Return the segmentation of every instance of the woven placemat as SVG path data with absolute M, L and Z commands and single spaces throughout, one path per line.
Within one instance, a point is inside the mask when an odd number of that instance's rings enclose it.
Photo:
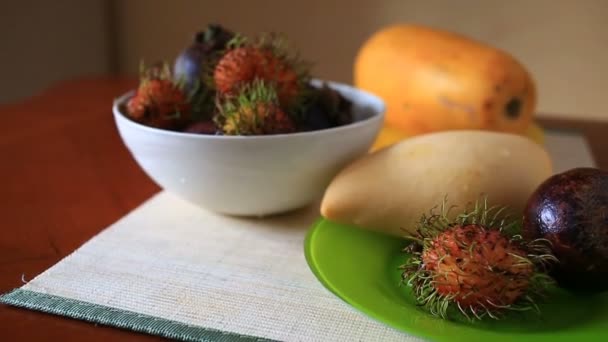
M 3 297 L 2 302 L 85 320 L 185 340 L 217 341 L 263 340 L 296 341 L 415 340 L 358 313 L 322 287 L 307 266 L 303 251 L 303 243 L 307 229 L 319 217 L 315 206 L 292 214 L 265 219 L 244 219 L 223 216 L 203 210 L 168 193 L 162 192 L 89 241 L 72 254 L 19 289 Z
M 203 210 L 168 193 L 161 192 L 92 239 L 70 255 L 22 287 L 0 298 L 4 303 L 102 324 L 188 341 L 414 341 L 418 339 L 377 322 L 356 311 L 321 286 L 307 266 L 303 251 L 303 242 L 308 228 L 318 217 L 318 205 L 287 215 L 264 219 L 246 219 L 222 216 Z M 554 134 L 547 136 L 548 148 L 555 161 L 557 171 L 577 166 L 594 166 L 585 141 L 578 136 Z

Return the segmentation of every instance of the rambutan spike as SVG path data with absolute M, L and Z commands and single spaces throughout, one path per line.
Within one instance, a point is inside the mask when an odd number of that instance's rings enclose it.
M 424 300 L 430 295 L 429 291 L 426 287 L 426 286 L 418 284 L 416 290 L 416 295 L 421 299 L 420 303 L 424 306 L 431 306 L 432 299 L 433 298 Z
M 453 226 L 451 225 L 442 225 L 441 223 L 437 222 L 436 222 L 433 227 L 434 229 L 432 237 L 428 237 L 430 238 L 434 238 L 435 237 L 447 229 Z
M 461 296 L 463 299 L 466 299 L 470 296 L 474 294 L 474 292 L 472 291 L 469 292 Z
M 439 315 L 436 309 L 436 305 L 431 304 L 429 305 L 428 305 L 430 313 L 431 313 L 431 315 L 435 316 L 439 316 Z
M 174 110 L 173 112 L 166 115 L 165 116 L 166 119 L 178 119 L 181 117 L 181 113 L 179 107 L 180 106 L 174 106 Z
M 533 252 L 539 252 L 534 254 L 549 254 L 544 252 L 549 252 L 550 250 L 549 246 L 546 245 L 542 243 L 537 243 L 533 241 L 529 241 L 526 246 L 528 249 L 529 250 Z
M 457 307 L 462 314 L 464 315 L 467 320 L 471 321 L 471 319 L 467 313 L 465 309 L 463 309 L 460 303 L 461 302 L 455 302 L 457 303 Z
M 548 240 L 539 238 L 528 242 L 527 245 L 528 249 L 534 252 L 537 252 L 534 254 L 551 254 L 552 243 Z M 555 258 L 556 260 L 557 262 L 557 258 Z
M 145 75 L 146 69 L 145 64 L 143 60 L 140 60 L 139 63 L 139 71 L 140 79 L 143 79 Z
M 484 197 L 482 210 L 481 211 L 481 216 L 479 222 L 479 224 L 486 226 L 487 216 L 489 210 L 488 208 L 487 197 Z
M 451 295 L 446 295 L 444 296 L 446 299 L 451 301 L 452 300 L 457 297 L 456 296 L 455 294 L 449 294 Z
M 479 203 L 478 199 L 477 201 L 475 201 L 473 210 L 469 212 L 468 216 L 467 214 L 467 219 L 470 220 L 469 223 L 474 225 L 478 223 Z
M 457 220 L 460 222 L 457 222 L 461 225 L 465 225 L 471 222 L 469 222 L 469 220 L 471 215 L 472 214 L 466 211 L 458 215 Z
M 477 245 L 475 241 L 473 241 L 469 247 L 468 251 L 470 256 L 472 257 L 474 249 L 475 249 L 476 245 Z
M 456 205 L 452 205 L 448 206 L 448 196 L 447 193 L 444 197 L 444 198 L 441 205 L 441 216 L 447 219 L 448 218 L 449 218 L 450 213 L 453 209 L 457 207 Z
M 421 245 L 423 244 L 423 240 L 421 237 L 412 235 L 413 234 L 407 234 L 409 235 L 405 235 L 404 238 L 406 240 L 411 241 L 414 243 L 420 244 Z M 408 247 L 410 246 L 409 244 Z
M 433 281 L 433 284 L 437 286 L 449 286 L 450 284 L 446 282 L 440 281 Z
M 542 254 L 538 255 L 532 254 L 528 254 L 528 257 L 531 259 L 535 259 L 539 261 L 543 260 L 548 261 L 555 261 L 557 262 L 558 260 L 554 255 L 550 254 Z
M 527 294 L 524 298 L 532 307 L 536 312 L 540 314 L 540 309 L 536 303 L 533 298 L 528 295 Z
M 423 304 L 432 303 L 435 298 L 438 297 L 438 293 L 437 292 L 433 292 L 427 297 L 422 299 L 421 302 Z
M 464 273 L 463 273 L 461 269 L 457 269 L 457 270 L 450 271 L 449 273 L 445 272 L 446 273 L 439 274 L 446 278 L 451 274 L 455 274 L 453 275 L 464 277 L 468 275 Z
M 438 232 L 440 232 L 446 229 L 446 227 L 448 227 L 452 225 L 452 222 L 446 217 L 440 216 L 434 223 L 434 229 Z
M 446 225 L 452 224 L 448 217 L 447 199 L 447 195 L 446 195 L 443 200 L 441 206 L 441 213 L 439 219 L 440 221 Z
M 419 284 L 417 284 L 416 287 L 416 296 L 417 294 L 418 298 L 421 298 L 420 303 L 424 303 L 423 302 L 428 304 L 428 302 L 430 301 L 423 299 L 427 297 L 425 296 L 426 292 L 424 288 L 424 287 Z M 422 304 L 420 305 L 424 305 L 426 304 Z
M 522 224 L 518 221 L 513 221 L 505 226 L 503 222 L 503 224 L 499 229 L 499 230 L 507 235 L 513 235 L 517 232 L 520 231 L 520 224 Z M 510 219 L 507 215 L 506 220 Z
M 426 280 L 422 280 L 421 284 L 426 294 L 427 295 L 431 293 L 432 292 L 436 292 L 435 289 L 435 287 L 433 285 L 434 280 L 432 279 L 424 279 Z
M 468 243 L 462 240 L 458 239 L 457 241 L 456 239 L 456 243 L 460 248 L 464 249 L 467 249 L 469 247 Z
M 498 231 L 505 233 L 506 233 L 506 228 L 508 227 L 504 224 L 507 222 L 507 218 L 506 217 L 502 219 L 498 225 Z
M 552 243 L 550 240 L 543 238 L 538 238 L 531 241 L 529 242 L 532 244 L 537 244 L 541 245 L 550 249 L 552 245 Z
M 457 218 L 457 222 L 458 220 L 461 225 L 473 224 L 477 224 L 479 219 L 480 210 L 479 203 L 477 200 L 473 209 L 469 209 L 470 204 L 466 206 L 466 207 L 463 213 L 461 213 Z
M 559 260 L 552 254 L 545 254 L 539 257 L 535 256 L 534 261 L 537 266 L 538 267 L 545 271 L 551 267 L 553 265 L 559 263 Z
M 521 312 L 530 311 L 534 311 L 533 307 L 528 305 L 524 305 L 520 304 L 521 305 L 513 305 L 508 308 L 508 310 L 513 311 Z
M 457 222 L 461 225 L 465 225 L 467 220 L 467 217 L 463 215 L 458 215 L 460 216 L 456 219 L 460 222 Z
M 508 309 L 512 306 L 508 305 L 499 305 L 493 302 L 489 299 L 486 299 L 486 302 L 490 305 L 496 308 L 503 309 Z
M 410 275 L 405 272 L 403 273 L 402 278 L 405 282 L 406 280 L 408 286 L 412 286 L 416 283 L 424 282 L 425 281 L 420 278 L 419 278 L 421 274 L 426 274 L 426 272 L 422 269 L 417 269 L 413 270 L 415 271 Z
M 497 320 L 499 319 L 499 317 L 493 314 L 492 311 L 487 308 L 484 304 L 480 302 L 480 303 L 477 304 L 483 308 L 483 313 L 484 315 L 488 315 L 491 318 Z
M 529 264 L 533 264 L 532 263 L 528 258 L 522 256 L 515 253 L 509 253 L 511 252 L 507 253 L 507 254 L 517 259 L 521 262 L 525 262 Z
M 406 282 L 411 279 L 412 279 L 407 272 L 408 270 L 409 272 L 409 267 L 403 267 L 403 266 L 399 268 L 404 271 L 402 272 L 401 276 L 402 282 Z
M 514 262 L 513 267 L 520 267 L 525 268 L 529 266 L 529 265 L 533 263 L 529 262 L 525 262 L 521 261 L 517 263 L 515 263 Z
M 406 286 L 407 285 L 409 287 L 413 286 L 413 284 L 414 278 L 407 278 Z
M 168 64 L 169 63 L 162 63 L 162 67 L 161 74 L 163 76 L 167 76 L 171 75 L 171 70 Z
M 531 277 L 530 281 L 532 288 L 536 291 L 534 295 L 541 295 L 543 294 L 542 290 L 546 289 L 546 288 L 555 284 L 555 280 L 548 275 L 544 273 L 536 273 Z
M 448 305 L 449 307 L 449 301 L 445 298 L 441 296 L 438 296 L 434 298 L 429 307 L 432 312 L 433 315 L 438 316 L 442 318 L 446 318 L 447 310 Z
M 226 48 L 229 49 L 233 49 L 241 47 L 245 45 L 249 42 L 249 39 L 245 36 L 240 33 L 238 33 L 233 36 L 233 38 L 229 40 L 226 44 Z
M 433 276 L 425 274 L 426 275 L 420 275 L 419 274 L 418 279 L 424 280 L 428 280 L 426 279 L 432 280 L 433 278 Z
M 449 307 L 450 301 L 448 298 L 444 298 L 440 301 L 439 306 L 439 313 L 441 317 L 445 319 L 447 316 L 447 312 Z
M 418 259 L 418 260 L 411 261 L 410 263 L 414 265 L 418 266 L 422 265 L 422 261 Z M 420 255 L 420 253 L 415 253 L 418 255 Z
M 508 208 L 506 207 L 501 207 L 499 208 L 498 208 L 492 217 L 491 221 L 487 224 L 491 227 L 494 227 L 496 223 L 497 218 Z
M 519 234 L 515 234 L 510 237 L 511 242 L 519 242 L 524 240 L 522 235 Z
M 472 314 L 479 320 L 483 319 L 482 318 L 477 312 L 475 308 L 473 306 L 469 306 L 469 309 Z
M 440 258 L 437 260 L 437 264 L 441 264 L 446 258 L 448 255 L 446 254 L 444 255 Z

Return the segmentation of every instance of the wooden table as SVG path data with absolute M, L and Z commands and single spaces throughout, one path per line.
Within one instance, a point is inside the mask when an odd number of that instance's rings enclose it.
M 16 288 L 62 259 L 101 230 L 127 213 L 160 189 L 134 163 L 118 136 L 111 113 L 112 99 L 135 86 L 134 80 L 121 78 L 96 78 L 70 81 L 59 84 L 45 92 L 24 102 L 0 106 L 1 129 L 0 144 L 2 191 L 2 203 L 0 209 L 3 225 L 0 237 L 0 294 Z M 0 305 L 0 341 L 62 340 L 75 341 L 153 341 L 161 338 L 91 324 L 41 313 Z M 608 168 L 608 123 L 541 120 L 543 126 L 549 128 L 576 129 L 586 135 L 597 163 L 603 170 Z

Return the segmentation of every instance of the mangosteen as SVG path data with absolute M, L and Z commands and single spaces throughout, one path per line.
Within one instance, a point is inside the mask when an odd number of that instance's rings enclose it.
M 325 129 L 329 128 L 333 126 L 326 112 L 322 106 L 318 102 L 314 102 L 307 107 L 303 115 L 302 124 L 302 129 L 305 131 L 309 131 Z
M 191 133 L 200 134 L 215 135 L 217 131 L 217 128 L 214 122 L 210 121 L 199 121 L 191 124 L 187 126 L 184 130 L 184 132 Z
M 338 91 L 329 87 L 325 82 L 322 88 L 320 88 L 320 93 L 319 100 L 333 124 L 335 126 L 340 126 L 352 123 L 353 119 L 352 112 L 352 103 L 347 99 Z
M 184 82 L 184 86 L 186 90 L 195 90 L 196 85 L 200 83 L 206 71 L 206 67 L 211 68 L 219 52 L 225 49 L 227 43 L 234 37 L 234 33 L 218 25 L 211 24 L 206 29 L 195 34 L 193 41 L 190 46 L 182 51 L 175 61 L 173 70 L 175 79 Z
M 552 271 L 554 277 L 560 286 L 568 289 L 595 292 L 608 290 L 608 172 L 593 168 L 577 168 L 552 176 L 541 184 L 529 199 L 524 216 L 523 236 L 527 239 L 545 238 L 551 242 L 553 251 L 560 262 Z
M 301 125 L 304 130 L 319 130 L 348 124 L 353 122 L 352 109 L 352 103 L 338 92 L 324 83 L 321 87 L 317 88 L 309 85 L 306 91 L 309 95 L 309 99 L 302 116 Z

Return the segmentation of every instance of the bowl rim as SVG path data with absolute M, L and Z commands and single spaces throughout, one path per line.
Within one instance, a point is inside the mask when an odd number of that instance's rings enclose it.
M 175 137 L 186 137 L 194 139 L 209 140 L 265 140 L 284 139 L 287 137 L 298 137 L 326 135 L 347 131 L 371 124 L 377 121 L 383 121 L 385 116 L 386 108 L 385 102 L 379 97 L 369 92 L 348 84 L 317 79 L 311 79 L 312 85 L 318 85 L 325 83 L 334 89 L 340 91 L 338 88 L 348 88 L 368 98 L 378 110 L 374 109 L 372 115 L 366 118 L 344 125 L 324 129 L 300 132 L 263 135 L 216 135 L 174 131 L 148 126 L 132 120 L 125 115 L 120 109 L 135 93 L 135 89 L 130 90 L 118 97 L 113 101 L 112 110 L 115 118 L 135 129 L 146 131 L 152 133 Z

